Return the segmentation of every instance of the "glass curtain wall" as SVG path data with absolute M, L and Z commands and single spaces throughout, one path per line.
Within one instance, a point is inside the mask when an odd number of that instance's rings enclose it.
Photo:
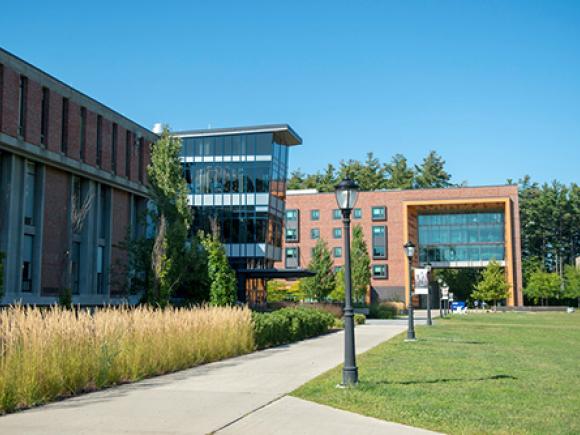
M 219 136 L 182 138 L 182 153 L 185 176 L 194 199 L 194 230 L 212 231 L 215 227 L 219 228 L 222 240 L 225 244 L 268 244 L 280 249 L 282 244 L 284 206 L 288 157 L 288 147 L 277 143 L 272 133 L 257 133 Z M 256 252 L 250 249 L 239 254 L 256 257 Z
M 438 214 L 424 215 L 418 216 L 419 234 L 419 245 L 420 261 L 424 263 L 429 262 L 474 261 L 488 261 L 494 259 L 502 262 L 505 258 L 504 247 L 504 212 L 486 212 L 482 213 Z

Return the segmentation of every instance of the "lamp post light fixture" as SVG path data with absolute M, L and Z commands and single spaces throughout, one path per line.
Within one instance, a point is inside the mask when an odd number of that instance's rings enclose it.
M 410 240 L 404 245 L 405 253 L 408 259 L 409 284 L 408 301 L 407 309 L 408 313 L 408 324 L 407 339 L 404 341 L 415 341 L 416 339 L 414 327 L 414 318 L 412 298 L 413 293 L 412 286 L 412 262 L 415 252 L 415 246 Z
M 432 269 L 432 266 L 430 262 L 425 263 L 425 268 L 427 271 L 428 279 L 429 277 L 427 288 L 427 325 L 431 326 L 432 324 L 431 307 L 431 302 L 430 281 L 430 277 Z
M 344 321 L 345 341 L 345 348 L 342 387 L 355 386 L 358 382 L 358 369 L 356 365 L 355 348 L 354 323 L 354 315 L 352 303 L 351 262 L 350 245 L 350 218 L 351 212 L 356 203 L 358 192 L 358 185 L 351 179 L 347 177 L 336 186 L 335 193 L 337 204 L 342 213 L 345 258 L 344 269 L 345 291 Z

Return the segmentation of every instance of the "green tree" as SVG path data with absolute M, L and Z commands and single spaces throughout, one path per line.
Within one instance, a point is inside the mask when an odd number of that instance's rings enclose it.
M 299 169 L 295 169 L 297 170 L 292 171 L 289 178 L 287 182 L 287 189 L 295 190 L 304 188 L 304 184 L 306 175 Z
M 302 288 L 309 299 L 317 301 L 321 301 L 326 298 L 335 287 L 335 275 L 333 271 L 333 261 L 329 250 L 326 243 L 323 239 L 319 239 L 313 251 L 313 255 L 310 263 L 308 269 L 316 274 L 314 276 L 302 279 Z
M 561 289 L 561 277 L 556 273 L 548 272 L 540 268 L 539 268 L 529 274 L 527 285 L 524 289 L 524 294 L 537 304 L 540 300 L 543 306 L 546 300 L 550 298 L 559 296 Z
M 344 270 L 341 268 L 335 275 L 335 287 L 329 295 L 330 299 L 335 302 L 343 302 L 345 299 L 345 287 L 344 274 Z
M 484 270 L 481 279 L 475 286 L 474 292 L 472 294 L 474 299 L 486 301 L 493 301 L 494 305 L 497 306 L 497 301 L 503 299 L 507 298 L 508 294 L 509 285 L 507 281 L 503 270 L 498 262 L 492 259 Z
M 208 272 L 210 283 L 210 301 L 211 305 L 219 306 L 234 305 L 237 299 L 237 282 L 235 273 L 228 261 L 224 246 L 220 241 L 218 234 L 209 234 L 202 237 L 201 242 L 207 254 L 208 262 Z
M 565 291 L 564 296 L 571 299 L 577 299 L 578 307 L 580 307 L 580 269 L 579 269 L 573 265 L 566 265 L 564 270 L 565 284 Z
M 371 283 L 371 261 L 369 256 L 367 244 L 364 239 L 364 235 L 362 227 L 359 225 L 355 225 L 353 229 L 351 248 L 351 268 L 353 292 L 354 300 L 358 302 L 364 302 L 365 296 Z
M 185 288 L 194 288 L 202 290 L 207 284 L 207 272 L 205 272 L 204 254 L 199 247 L 199 241 L 194 237 L 188 237 L 192 220 L 191 211 L 187 201 L 188 190 L 180 160 L 181 144 L 179 139 L 171 136 L 169 130 L 165 127 L 158 141 L 153 144 L 151 152 L 151 162 L 148 169 L 149 190 L 153 206 L 148 214 L 155 225 L 156 231 L 153 243 L 137 243 L 139 251 L 151 248 L 151 257 L 150 266 L 153 273 L 150 281 L 148 273 L 136 273 L 135 276 L 142 276 L 146 290 L 145 301 L 163 306 L 167 305 L 174 291 Z M 134 261 L 144 266 L 145 262 L 141 257 L 143 252 L 137 252 Z
M 385 164 L 384 168 L 387 178 L 386 183 L 386 187 L 390 189 L 412 189 L 414 184 L 415 173 L 412 167 L 409 167 L 406 157 L 401 154 L 397 154 L 392 157 L 391 162 Z
M 423 160 L 422 165 L 415 165 L 415 170 L 416 174 L 415 181 L 415 186 L 418 188 L 443 188 L 448 187 L 452 184 L 450 182 L 451 176 L 445 171 L 445 161 L 435 151 L 431 151 Z

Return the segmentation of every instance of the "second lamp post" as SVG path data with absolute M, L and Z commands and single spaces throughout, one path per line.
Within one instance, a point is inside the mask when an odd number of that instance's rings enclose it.
M 408 271 L 409 273 L 408 278 L 409 282 L 408 299 L 407 312 L 408 310 L 408 326 L 407 337 L 406 341 L 415 341 L 416 339 L 415 335 L 413 306 L 412 297 L 413 296 L 412 285 L 413 280 L 412 277 L 412 261 L 414 256 L 415 250 L 415 245 L 409 240 L 404 246 L 405 251 L 408 261 Z
M 358 384 L 358 369 L 356 365 L 355 352 L 354 321 L 354 313 L 352 303 L 351 269 L 350 258 L 350 214 L 356 202 L 358 194 L 358 186 L 353 180 L 346 178 L 336 186 L 336 198 L 339 209 L 342 210 L 345 258 L 344 268 L 345 290 L 344 322 L 345 340 L 345 356 L 343 370 L 343 381 L 342 386 L 352 386 Z

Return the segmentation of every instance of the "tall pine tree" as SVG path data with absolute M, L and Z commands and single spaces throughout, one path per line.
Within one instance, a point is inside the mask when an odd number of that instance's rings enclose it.
M 422 165 L 415 165 L 415 170 L 416 174 L 415 181 L 415 186 L 418 188 L 443 188 L 448 187 L 451 185 L 450 181 L 451 177 L 445 170 L 445 161 L 435 151 L 431 151 L 423 160 Z
M 371 284 L 371 261 L 369 256 L 367 244 L 364 239 L 364 235 L 362 227 L 360 225 L 356 225 L 353 229 L 351 248 L 351 267 L 352 283 L 354 300 L 358 302 L 364 302 L 366 294 Z

